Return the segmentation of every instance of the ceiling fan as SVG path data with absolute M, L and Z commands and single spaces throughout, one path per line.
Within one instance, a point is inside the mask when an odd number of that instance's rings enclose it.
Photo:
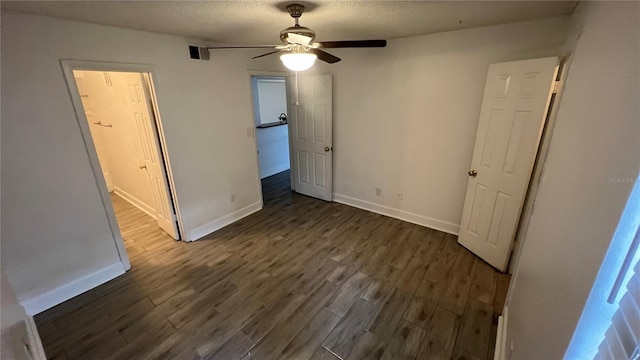
M 295 22 L 294 26 L 286 28 L 280 32 L 280 38 L 284 45 L 229 46 L 211 47 L 206 48 L 210 50 L 223 49 L 270 48 L 276 50 L 252 58 L 254 59 L 278 53 L 281 53 L 280 59 L 287 68 L 294 71 L 303 71 L 312 67 L 316 59 L 332 64 L 341 61 L 341 59 L 322 50 L 322 48 L 377 48 L 386 47 L 387 40 L 358 40 L 336 41 L 313 42 L 315 39 L 315 30 L 299 25 L 299 19 L 304 11 L 305 7 L 300 4 L 291 4 L 286 7 L 288 12 Z

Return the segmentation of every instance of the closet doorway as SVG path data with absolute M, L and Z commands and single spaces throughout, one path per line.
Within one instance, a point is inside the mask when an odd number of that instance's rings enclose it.
M 96 177 L 119 251 L 125 254 L 124 244 L 129 251 L 130 245 L 139 245 L 137 239 L 145 243 L 145 248 L 169 239 L 180 240 L 179 223 L 168 169 L 166 165 L 161 127 L 158 120 L 157 109 L 151 76 L 149 72 L 111 71 L 69 69 L 66 75 L 72 75 L 70 90 L 81 128 Z

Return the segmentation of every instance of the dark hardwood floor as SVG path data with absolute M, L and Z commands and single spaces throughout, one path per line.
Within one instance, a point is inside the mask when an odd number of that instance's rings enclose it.
M 288 171 L 263 180 L 264 209 L 199 241 L 188 243 L 174 241 L 160 230 L 152 219 L 117 196 L 112 198 L 133 269 L 123 275 L 35 317 L 48 357 L 54 359 L 403 359 L 492 359 L 498 316 L 502 308 L 510 276 L 499 273 L 456 243 L 455 236 L 336 203 L 329 203 L 290 192 Z

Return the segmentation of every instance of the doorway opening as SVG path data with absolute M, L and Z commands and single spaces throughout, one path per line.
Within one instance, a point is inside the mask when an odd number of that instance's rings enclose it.
M 120 256 L 126 269 L 130 267 L 127 252 L 138 246 L 146 248 L 160 246 L 168 240 L 181 240 L 175 197 L 171 189 L 172 179 L 166 165 L 166 154 L 157 109 L 151 73 L 143 71 L 129 71 L 121 65 L 116 67 L 117 71 L 96 70 L 96 66 L 73 66 L 63 62 L 63 66 L 80 126 L 105 208 Z
M 458 239 L 459 243 L 501 272 L 506 271 L 508 265 L 524 203 L 540 147 L 541 138 L 549 113 L 560 61 L 558 57 L 542 58 L 496 63 L 489 66 L 469 175 Z
M 287 106 L 287 80 L 286 76 L 266 75 L 251 75 L 251 84 L 253 103 L 256 143 L 258 155 L 258 165 L 264 203 L 268 203 L 285 195 L 283 191 L 290 193 L 290 169 L 291 165 L 290 154 L 289 118 Z

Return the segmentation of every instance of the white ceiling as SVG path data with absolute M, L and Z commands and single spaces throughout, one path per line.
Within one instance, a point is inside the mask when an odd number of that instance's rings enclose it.
M 300 20 L 300 24 L 316 30 L 317 41 L 359 39 L 390 39 L 467 28 L 570 14 L 576 6 L 576 1 L 359 1 L 265 1 L 31 1 L 1 1 L 2 8 L 80 21 L 182 36 L 232 44 L 279 44 L 279 31 L 294 24 L 284 8 L 288 3 L 299 2 L 309 7 Z

